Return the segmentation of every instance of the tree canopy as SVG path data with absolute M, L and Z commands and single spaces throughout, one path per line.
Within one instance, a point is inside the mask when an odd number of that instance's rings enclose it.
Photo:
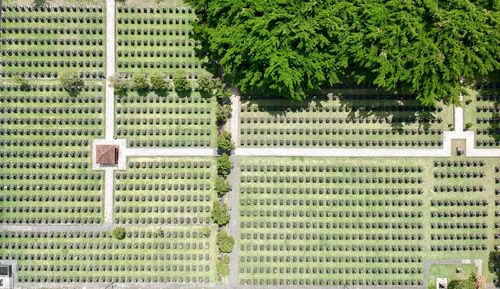
M 460 89 L 460 80 L 486 74 L 500 67 L 500 18 L 498 1 L 488 0 L 455 0 L 449 1 L 429 0 L 421 1 L 398 0 L 381 1 L 373 0 L 273 0 L 187 0 L 195 9 L 199 18 L 194 30 L 205 46 L 206 53 L 223 68 L 226 78 L 244 93 L 256 92 L 277 95 L 297 100 L 303 100 L 311 93 L 338 83 L 347 82 L 365 83 L 389 90 L 402 89 L 414 94 L 423 104 L 434 105 L 439 101 L 457 102 Z

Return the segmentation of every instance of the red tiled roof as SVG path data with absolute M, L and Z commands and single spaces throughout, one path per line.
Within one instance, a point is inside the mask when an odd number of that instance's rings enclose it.
M 114 165 L 118 163 L 118 159 L 119 147 L 118 145 L 96 145 L 96 161 L 98 164 L 105 165 Z

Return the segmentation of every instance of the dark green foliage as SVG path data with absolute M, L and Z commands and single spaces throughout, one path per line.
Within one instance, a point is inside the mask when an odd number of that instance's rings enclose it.
M 116 76 L 111 76 L 109 79 L 111 85 L 115 90 L 115 94 L 119 96 L 123 96 L 127 94 L 127 92 L 130 87 L 129 82 L 126 80 Z
M 196 9 L 199 20 L 195 29 L 211 58 L 222 66 L 227 80 L 232 82 L 244 93 L 261 93 L 278 95 L 301 101 L 309 94 L 323 88 L 329 88 L 335 83 L 356 81 L 370 84 L 389 90 L 403 89 L 412 93 L 425 105 L 435 105 L 438 100 L 457 103 L 460 90 L 460 80 L 486 74 L 500 67 L 500 20 L 499 5 L 487 0 L 477 1 L 468 0 L 458 1 L 402 1 L 398 0 L 382 1 L 371 0 L 333 1 L 317 1 L 213 0 L 187 0 Z
M 125 229 L 122 227 L 115 227 L 112 231 L 112 237 L 116 239 L 121 240 L 125 238 L 126 234 Z
M 231 106 L 226 104 L 222 105 L 218 105 L 217 107 L 216 116 L 216 121 L 218 126 L 224 125 L 230 117 L 231 115 Z
M 213 93 L 214 88 L 215 84 L 213 78 L 209 75 L 204 73 L 199 76 L 198 81 L 198 89 L 202 95 L 206 97 L 210 97 Z
M 232 137 L 231 133 L 225 131 L 221 133 L 220 133 L 217 138 L 217 147 L 222 151 L 228 153 L 234 149 L 235 147 L 231 139 Z
M 176 73 L 175 73 L 173 81 L 174 83 L 175 90 L 178 92 L 184 92 L 191 91 L 191 86 L 188 80 L 187 79 L 185 72 L 181 71 L 180 71 Z
M 134 89 L 139 92 L 146 92 L 150 88 L 148 80 L 145 74 L 142 73 L 138 73 L 133 76 L 132 83 Z
M 488 268 L 489 272 L 493 274 L 495 277 L 497 281 L 496 286 L 500 285 L 500 252 L 496 251 L 490 251 L 488 259 Z
M 169 89 L 169 84 L 163 77 L 160 73 L 156 72 L 154 72 L 149 76 L 149 80 L 151 85 L 151 88 L 153 91 L 163 93 Z
M 231 169 L 232 165 L 228 155 L 225 153 L 224 153 L 219 157 L 217 159 L 217 171 L 219 176 L 226 177 L 229 173 Z
M 226 178 L 218 176 L 215 181 L 215 190 L 217 194 L 219 197 L 223 197 L 225 194 L 231 190 L 231 187 L 229 183 L 226 179 Z
M 82 90 L 84 86 L 84 81 L 79 77 L 78 73 L 74 72 L 64 72 L 66 73 L 62 73 L 59 77 L 59 82 L 62 87 L 71 94 L 77 93 L 78 92 Z
M 220 226 L 224 226 L 225 225 L 229 222 L 230 218 L 227 205 L 217 200 L 213 202 L 213 206 L 211 214 L 212 221 Z
M 218 246 L 220 252 L 225 253 L 231 253 L 233 249 L 234 243 L 234 239 L 232 236 L 228 235 L 226 231 L 221 231 L 217 234 L 216 243 Z
M 216 267 L 217 272 L 219 279 L 220 280 L 228 276 L 229 274 L 229 263 L 230 261 L 229 256 L 225 255 L 223 257 L 217 260 Z

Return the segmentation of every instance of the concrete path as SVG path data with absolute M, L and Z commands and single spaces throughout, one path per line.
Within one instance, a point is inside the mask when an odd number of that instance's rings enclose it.
M 240 96 L 235 94 L 234 93 L 231 97 L 231 110 L 232 108 L 230 123 L 232 138 L 233 143 L 237 146 L 239 145 L 239 124 L 240 102 Z
M 110 84 L 109 78 L 115 75 L 115 0 L 106 0 L 106 69 L 106 117 L 106 140 L 112 140 L 114 136 L 114 88 Z
M 231 190 L 228 194 L 230 213 L 231 218 L 229 224 L 227 225 L 229 234 L 234 237 L 235 243 L 232 252 L 230 256 L 230 261 L 229 268 L 230 266 L 229 283 L 228 281 L 229 288 L 236 288 L 238 284 L 238 269 L 239 241 L 238 227 L 239 229 L 238 214 L 239 190 L 239 186 L 238 161 L 236 156 L 232 155 L 230 158 L 232 163 L 232 168 L 231 173 L 228 177 L 228 182 L 229 180 L 231 186 Z
M 106 123 L 105 134 L 107 142 L 113 140 L 114 136 L 114 115 L 115 111 L 114 106 L 114 89 L 110 84 L 109 78 L 115 75 L 115 0 L 107 0 L 106 3 L 106 82 L 105 86 L 106 98 L 105 108 L 106 113 L 105 117 Z M 107 168 L 105 171 L 105 183 L 104 212 L 104 222 L 107 224 L 113 224 L 113 193 L 114 179 L 113 170 Z

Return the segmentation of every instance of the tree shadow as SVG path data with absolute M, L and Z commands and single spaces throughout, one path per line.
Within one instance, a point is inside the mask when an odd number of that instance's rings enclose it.
M 493 273 L 496 279 L 494 284 L 498 289 L 500 286 L 500 252 L 496 251 L 490 251 L 488 259 L 488 268 L 489 272 Z
M 66 90 L 69 95 L 69 96 L 74 97 L 76 97 L 80 95 L 81 91 L 79 90 Z
M 153 91 L 157 96 L 164 97 L 168 96 L 169 93 L 168 90 L 153 90 Z
M 187 97 L 191 96 L 192 92 L 191 90 L 177 90 L 175 91 L 179 97 Z
M 274 117 L 287 116 L 288 113 L 304 112 L 308 109 L 314 113 L 323 109 L 332 114 L 336 114 L 347 119 L 352 123 L 362 125 L 364 123 L 382 120 L 394 130 L 401 130 L 410 125 L 418 123 L 418 129 L 426 131 L 430 130 L 432 125 L 431 120 L 437 118 L 434 107 L 424 107 L 411 95 L 396 94 L 374 90 L 361 89 L 364 96 L 367 92 L 371 91 L 375 94 L 367 99 L 352 97 L 362 93 L 356 89 L 337 89 L 335 90 L 326 90 L 317 93 L 306 100 L 298 102 L 284 99 L 280 97 L 263 97 L 260 95 L 243 95 L 241 99 L 244 106 L 257 106 L 257 110 L 265 112 Z M 327 108 L 321 103 L 326 101 L 333 102 L 334 106 Z
M 347 118 L 352 121 L 363 121 L 370 119 L 379 121 L 381 120 L 390 125 L 393 130 L 401 130 L 409 125 L 418 124 L 418 130 L 429 131 L 432 125 L 431 121 L 439 118 L 434 114 L 435 107 L 427 107 L 422 105 L 411 95 L 382 92 L 381 94 L 373 95 L 373 98 L 363 99 L 358 99 L 347 96 L 339 96 L 340 107 L 345 111 L 348 111 Z
M 500 90 L 496 83 L 485 83 L 478 88 L 478 95 L 491 98 L 489 99 L 490 104 L 486 105 L 486 109 L 492 110 L 488 113 L 483 116 L 490 119 L 486 132 L 489 137 L 493 138 L 496 143 L 500 142 L 500 109 L 499 105 L 500 95 Z M 480 107 L 475 107 L 472 109 L 476 109 L 476 113 L 477 113 L 485 108 Z
M 139 96 L 147 96 L 149 92 L 149 89 L 139 89 L 137 90 L 136 91 Z

